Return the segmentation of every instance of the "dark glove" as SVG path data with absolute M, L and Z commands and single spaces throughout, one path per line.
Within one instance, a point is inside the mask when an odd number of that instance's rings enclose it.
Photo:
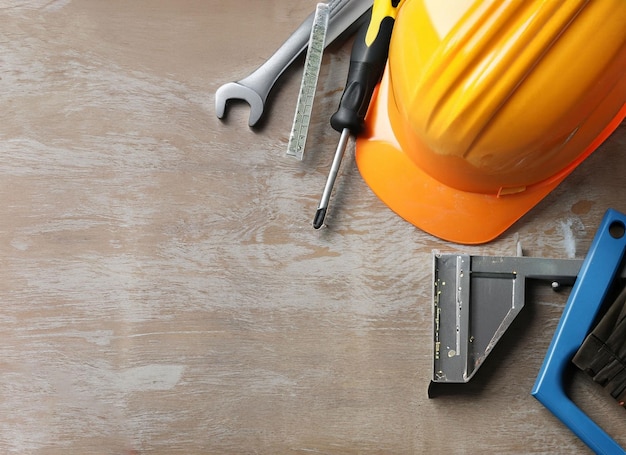
M 585 340 L 574 357 L 573 362 L 576 366 L 587 373 L 596 382 L 603 386 L 618 402 L 621 406 L 625 406 L 626 398 L 626 286 L 617 297 L 600 321 Z

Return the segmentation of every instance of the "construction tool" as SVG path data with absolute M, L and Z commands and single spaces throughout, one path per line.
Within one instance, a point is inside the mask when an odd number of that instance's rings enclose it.
M 626 258 L 626 214 L 608 209 L 595 236 L 570 295 L 531 394 L 537 399 L 568 427 L 596 453 L 605 455 L 626 454 L 624 449 L 576 405 L 566 393 L 564 376 L 577 351 L 583 343 L 605 303 L 606 299 L 623 269 Z M 618 371 L 612 373 L 617 376 Z
M 524 307 L 527 281 L 532 279 L 549 283 L 554 289 L 573 284 L 583 260 L 536 258 L 529 257 L 475 256 L 460 254 L 445 254 L 435 253 L 433 264 L 433 373 L 429 396 L 436 396 L 438 384 L 465 383 L 470 381 Z
M 315 14 L 305 60 L 302 80 L 287 149 L 287 155 L 296 157 L 297 159 L 302 160 L 309 126 L 317 83 L 321 66 L 329 19 L 329 5 L 322 3 L 318 3 Z
M 474 376 L 525 306 L 525 291 L 529 280 L 548 283 L 555 291 L 574 284 L 582 275 L 583 259 L 559 259 L 528 257 L 521 256 L 521 246 L 520 255 L 512 257 L 433 253 L 433 373 L 429 391 L 429 396 L 436 396 L 439 385 L 469 382 Z M 626 264 L 616 272 L 620 278 L 626 279 Z
M 225 114 L 227 102 L 234 99 L 240 99 L 246 101 L 251 107 L 248 124 L 252 127 L 258 123 L 264 112 L 266 102 L 269 94 L 276 81 L 291 64 L 307 47 L 315 13 L 311 13 L 307 18 L 268 60 L 250 75 L 238 81 L 227 83 L 218 88 L 215 94 L 215 108 L 217 117 L 221 119 Z M 372 0 L 332 0 L 328 3 L 329 9 L 329 22 L 326 45 L 331 43 L 358 22 L 372 5 Z
M 386 63 L 390 40 L 397 10 L 403 0 L 375 0 L 370 14 L 366 23 L 362 25 L 358 32 L 352 49 L 346 85 L 339 104 L 339 108 L 330 119 L 331 126 L 341 134 L 331 167 L 313 222 L 314 229 L 318 229 L 323 225 L 334 183 L 350 136 L 357 135 L 363 130 L 365 117 L 373 92 L 381 77 Z
M 605 213 L 585 259 L 556 259 L 521 257 L 483 256 L 435 253 L 433 264 L 433 374 L 428 391 L 429 397 L 436 396 L 444 384 L 467 383 L 473 377 L 524 306 L 524 296 L 527 280 L 547 281 L 555 291 L 564 286 L 573 286 L 562 316 L 531 393 L 598 454 L 626 454 L 625 450 L 594 422 L 567 396 L 565 376 L 572 362 L 581 364 L 581 347 L 605 304 L 606 296 L 613 295 L 626 281 L 626 215 L 611 209 Z M 614 383 L 620 380 L 615 365 L 611 365 Z M 600 354 L 606 354 L 607 349 L 604 345 Z M 582 355 L 590 356 L 588 348 Z

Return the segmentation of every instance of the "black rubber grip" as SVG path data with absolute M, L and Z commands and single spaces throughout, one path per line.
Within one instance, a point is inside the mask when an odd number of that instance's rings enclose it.
M 360 28 L 355 39 L 352 50 L 346 86 L 341 98 L 338 110 L 332 116 L 330 121 L 332 128 L 340 132 L 347 128 L 355 135 L 359 134 L 364 128 L 364 121 L 373 92 L 381 77 L 387 60 L 390 40 L 393 27 L 395 20 L 387 15 L 381 22 L 378 28 L 378 34 L 370 46 L 366 45 L 366 34 L 371 21 L 371 11 L 370 16 Z

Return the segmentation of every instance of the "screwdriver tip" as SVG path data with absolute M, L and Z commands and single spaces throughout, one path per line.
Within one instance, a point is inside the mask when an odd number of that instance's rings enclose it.
M 326 213 L 326 208 L 318 208 L 316 212 L 315 217 L 313 222 L 313 226 L 315 229 L 319 229 L 322 227 Z

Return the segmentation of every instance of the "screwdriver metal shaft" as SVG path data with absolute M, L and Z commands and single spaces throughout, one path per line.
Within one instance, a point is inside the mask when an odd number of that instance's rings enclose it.
M 355 39 L 351 54 L 347 82 L 339 104 L 339 109 L 332 116 L 330 122 L 332 127 L 341 134 L 324 190 L 313 221 L 314 228 L 318 229 L 323 226 L 333 186 L 349 139 L 351 135 L 358 135 L 365 127 L 365 118 L 372 94 L 382 75 L 388 55 L 389 45 L 396 12 L 403 0 L 374 0 L 372 9 L 367 20 L 359 30 Z
M 322 227 L 325 217 L 333 187 L 339 170 L 340 165 L 348 143 L 351 133 L 348 128 L 343 128 L 340 138 L 333 160 L 329 174 L 315 215 L 313 224 L 314 228 L 318 229 Z

